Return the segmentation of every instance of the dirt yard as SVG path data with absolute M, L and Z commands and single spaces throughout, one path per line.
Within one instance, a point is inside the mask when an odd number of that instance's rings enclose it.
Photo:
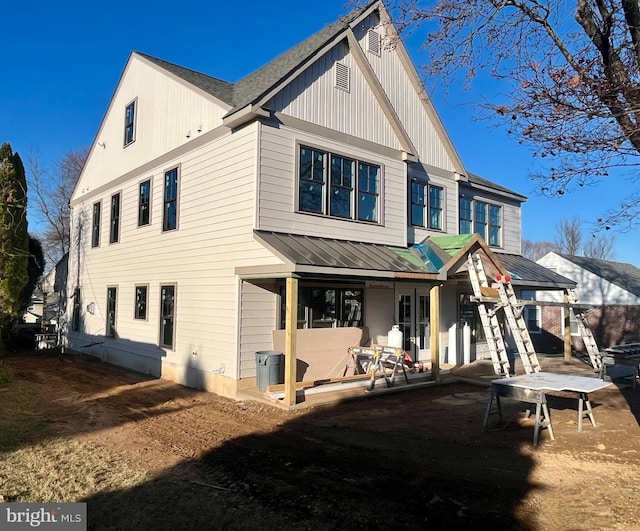
M 609 388 L 592 394 L 597 428 L 585 421 L 582 434 L 577 431 L 577 400 L 553 395 L 549 400 L 556 440 L 542 429 L 539 447 L 532 447 L 533 423 L 520 417 L 525 405 L 504 401 L 504 417 L 513 420 L 502 429 L 481 430 L 489 388 L 460 382 L 289 413 L 254 401 L 237 402 L 108 366 L 84 357 L 41 354 L 3 358 L 17 378 L 37 384 L 41 413 L 50 427 L 47 437 L 63 437 L 106 446 L 137 469 L 149 472 L 145 482 L 127 491 L 97 493 L 88 499 L 90 529 L 165 529 L 167 512 L 183 514 L 184 529 L 251 529 L 251 524 L 241 518 L 242 513 L 260 515 L 259 528 L 322 529 L 472 529 L 566 530 L 640 529 L 640 390 Z M 118 505 L 125 498 L 139 505 L 141 516 L 132 524 L 130 515 L 119 514 Z

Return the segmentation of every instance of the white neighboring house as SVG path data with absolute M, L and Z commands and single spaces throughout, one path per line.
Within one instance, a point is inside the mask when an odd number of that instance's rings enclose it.
M 593 308 L 587 311 L 589 325 L 600 348 L 605 348 L 616 344 L 640 342 L 640 268 L 630 264 L 550 252 L 536 262 L 555 272 L 573 280 L 577 283 L 576 289 L 580 303 L 593 305 Z M 550 307 L 545 309 L 542 327 L 562 341 L 562 324 L 564 317 L 563 309 Z M 562 301 L 562 295 L 556 292 L 538 293 L 537 300 Z M 578 349 L 582 346 L 574 316 L 571 311 L 571 332 Z
M 27 324 L 37 324 L 41 323 L 43 317 L 44 309 L 44 302 L 42 297 L 34 294 L 31 299 L 28 307 L 23 316 L 23 322 Z
M 297 329 L 297 380 L 311 381 L 341 375 L 348 346 L 382 341 L 395 323 L 402 329 L 405 349 L 415 361 L 456 357 L 457 328 L 465 322 L 477 330 L 477 316 L 465 264 L 468 251 L 482 251 L 496 270 L 502 262 L 513 274 L 515 289 L 561 289 L 573 283 L 520 256 L 522 195 L 466 171 L 380 1 L 356 10 L 234 84 L 140 53 L 132 52 L 105 114 L 72 197 L 72 243 L 68 268 L 67 346 L 127 367 L 233 397 L 242 388 L 256 386 L 256 351 L 282 350 L 286 330 Z M 297 310 L 287 314 L 287 297 L 297 296 Z

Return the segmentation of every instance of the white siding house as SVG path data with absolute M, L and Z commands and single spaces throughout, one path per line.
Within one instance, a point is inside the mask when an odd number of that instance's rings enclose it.
M 298 329 L 298 381 L 335 377 L 351 344 L 383 340 L 393 324 L 401 325 L 405 348 L 414 360 L 431 360 L 431 337 L 448 346 L 448 332 L 471 317 L 464 307 L 472 290 L 465 275 L 465 253 L 472 247 L 509 257 L 515 269 L 519 267 L 522 195 L 467 172 L 425 91 L 382 2 L 375 1 L 328 26 L 257 71 L 234 84 L 140 53 L 132 52 L 99 129 L 71 200 L 73 240 L 68 269 L 68 346 L 123 366 L 230 396 L 256 383 L 255 352 L 276 348 L 288 326 Z M 443 285 L 439 331 L 431 332 L 431 291 Z M 288 279 L 296 279 L 298 308 L 285 320 Z M 462 246 L 449 252 L 438 246 L 446 235 L 468 235 Z M 538 275 L 532 266 L 533 276 L 526 281 L 553 288 L 562 279 Z M 436 266 L 418 252 L 422 245 L 439 258 Z

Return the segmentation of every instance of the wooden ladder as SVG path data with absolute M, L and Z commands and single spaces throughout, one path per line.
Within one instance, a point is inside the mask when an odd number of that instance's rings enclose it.
M 588 324 L 585 313 L 580 309 L 573 307 L 571 308 L 576 318 L 580 335 L 584 343 L 586 349 L 589 355 L 592 366 L 597 372 L 602 372 L 602 358 L 597 344 Z M 577 304 L 579 300 L 575 289 L 568 288 L 566 291 L 568 298 L 568 302 L 571 304 Z
M 499 296 L 504 309 L 505 315 L 515 342 L 526 373 L 540 372 L 541 368 L 528 330 L 526 321 L 523 315 L 524 305 L 519 303 L 510 280 L 508 277 L 497 281 L 497 287 Z
M 510 365 L 506 348 L 497 315 L 497 305 L 489 303 L 489 309 L 483 299 L 486 295 L 489 288 L 486 273 L 485 273 L 480 253 L 473 255 L 469 254 L 467 262 L 469 274 L 475 297 L 478 298 L 478 310 L 485 334 L 495 372 L 498 376 L 505 377 L 510 377 Z

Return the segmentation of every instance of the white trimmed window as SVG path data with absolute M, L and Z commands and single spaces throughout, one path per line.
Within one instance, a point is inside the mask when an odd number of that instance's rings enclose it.
M 443 206 L 444 188 L 432 185 L 420 180 L 414 179 L 411 183 L 411 225 L 437 230 L 443 230 Z
M 540 306 L 526 305 L 523 310 L 523 314 L 529 333 L 536 334 L 542 334 L 542 323 L 541 308 Z M 536 295 L 536 291 L 523 291 L 520 297 L 524 300 L 535 300 Z
M 466 196 L 460 196 L 459 201 L 459 234 L 465 234 L 478 233 L 490 246 L 497 247 L 502 246 L 502 207 L 496 204 L 492 204 L 484 201 L 476 200 Z

